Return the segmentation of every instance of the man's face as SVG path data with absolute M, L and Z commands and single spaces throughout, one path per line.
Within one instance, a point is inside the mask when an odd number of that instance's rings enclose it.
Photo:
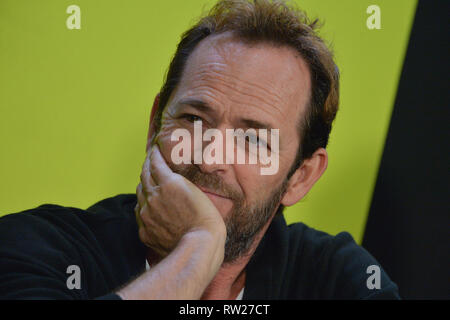
M 205 192 L 225 220 L 228 232 L 225 256 L 225 262 L 230 262 L 246 252 L 256 234 L 268 221 L 278 206 L 287 187 L 287 174 L 293 163 L 297 153 L 300 139 L 297 126 L 300 118 L 304 113 L 310 90 L 310 75 L 306 63 L 291 49 L 283 47 L 277 48 L 269 44 L 251 46 L 233 38 L 228 34 L 224 34 L 207 38 L 201 42 L 188 59 L 181 81 L 172 94 L 163 112 L 160 129 L 155 138 L 165 159 L 173 171 L 183 175 Z M 204 160 L 201 164 L 185 164 L 175 165 L 171 158 L 172 150 L 179 142 L 170 140 L 175 129 L 187 129 L 194 140 L 194 121 L 201 121 L 203 130 L 214 128 L 223 132 L 224 155 L 226 143 L 226 129 L 257 129 L 261 124 L 269 129 L 268 141 L 270 144 L 270 129 L 279 129 L 278 170 L 275 175 L 261 175 L 261 163 L 206 164 Z M 211 141 L 203 142 L 203 149 Z

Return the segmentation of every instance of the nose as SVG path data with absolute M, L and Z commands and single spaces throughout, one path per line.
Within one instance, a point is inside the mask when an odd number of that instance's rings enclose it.
M 227 153 L 226 140 L 225 129 L 214 128 L 205 131 L 203 135 L 202 144 L 202 159 L 201 163 L 196 163 L 202 172 L 207 173 L 216 173 L 223 174 L 227 172 L 230 168 L 230 164 L 227 164 L 227 159 L 226 161 Z M 200 150 L 196 150 L 197 152 Z
M 212 163 L 213 164 L 208 164 L 204 162 L 202 163 L 197 165 L 202 172 L 207 173 L 211 173 L 224 174 L 228 171 L 228 167 L 231 165 Z

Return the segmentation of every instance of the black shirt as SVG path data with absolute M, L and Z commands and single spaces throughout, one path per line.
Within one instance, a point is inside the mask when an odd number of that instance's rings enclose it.
M 0 218 L 0 299 L 121 299 L 114 292 L 145 271 L 146 247 L 139 241 L 134 209 L 137 200 L 135 194 L 124 194 L 101 201 L 86 210 L 47 204 L 34 209 Z M 367 280 L 371 274 L 366 273 L 367 266 L 379 264 L 366 250 L 356 244 L 350 235 L 345 232 L 332 236 L 308 227 L 301 222 L 287 226 L 283 216 L 277 214 L 246 268 L 246 279 L 243 299 L 398 299 L 398 288 L 381 268 L 381 289 L 368 289 Z M 72 264 L 80 267 L 81 288 L 68 289 L 67 282 L 73 271 L 67 270 Z

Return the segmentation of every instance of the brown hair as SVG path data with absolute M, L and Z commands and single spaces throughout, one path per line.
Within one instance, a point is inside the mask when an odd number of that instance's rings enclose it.
M 201 18 L 196 24 L 183 34 L 170 64 L 164 84 L 161 89 L 159 107 L 155 115 L 155 125 L 158 131 L 161 123 L 162 112 L 176 86 L 180 80 L 188 58 L 200 41 L 211 35 L 230 32 L 240 40 L 250 43 L 267 43 L 277 46 L 285 46 L 295 49 L 306 62 L 309 68 L 311 76 L 311 93 L 305 115 L 298 124 L 301 141 L 296 159 L 288 175 L 289 178 L 305 159 L 309 158 L 319 148 L 327 146 L 332 124 L 337 112 L 339 103 L 339 71 L 333 60 L 333 55 L 324 42 L 317 34 L 318 20 L 310 21 L 305 13 L 292 5 L 280 0 L 219 0 L 207 15 Z

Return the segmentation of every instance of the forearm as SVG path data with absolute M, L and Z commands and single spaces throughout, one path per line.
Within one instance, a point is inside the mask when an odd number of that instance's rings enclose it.
M 205 231 L 195 231 L 184 235 L 175 249 L 166 257 L 148 271 L 144 273 L 125 287 L 116 293 L 123 299 L 132 299 L 136 300 L 159 299 L 167 300 L 176 299 L 199 299 L 205 289 L 213 278 L 223 262 L 225 234 L 215 234 Z

